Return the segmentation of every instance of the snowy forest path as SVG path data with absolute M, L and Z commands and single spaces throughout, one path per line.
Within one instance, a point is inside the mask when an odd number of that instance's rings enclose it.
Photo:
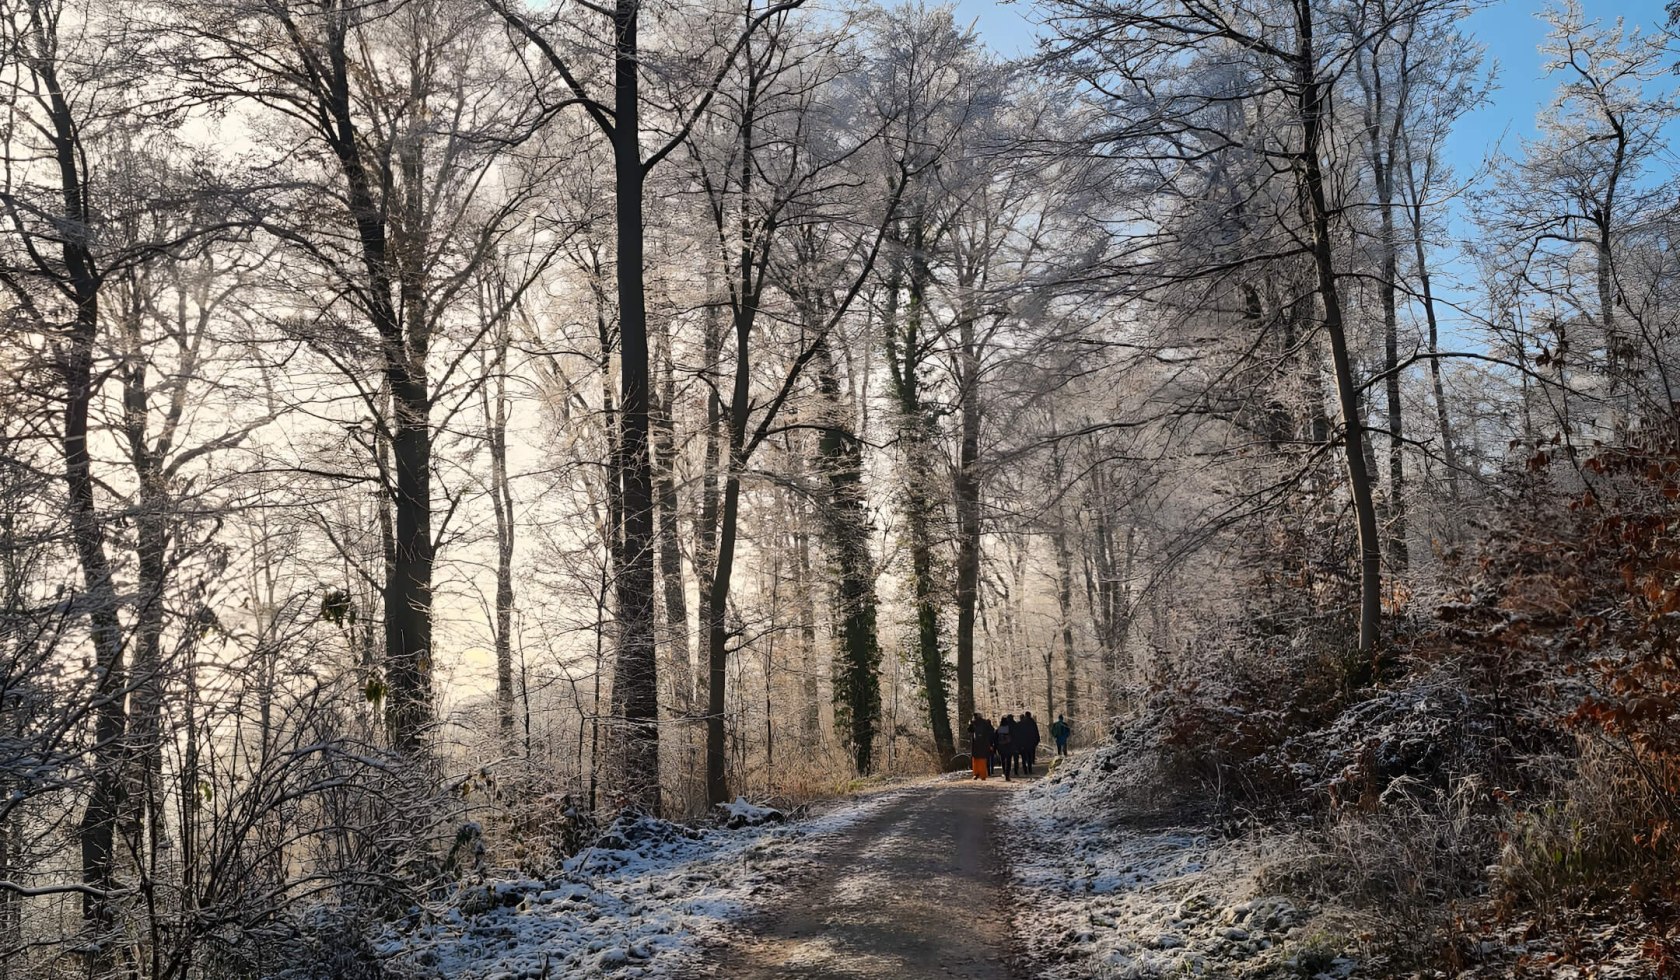
M 1006 782 L 1002 778 L 931 783 L 928 792 L 907 794 L 868 819 L 824 841 L 810 868 L 776 898 L 776 910 L 746 922 L 739 939 L 717 950 L 696 976 L 750 980 L 900 980 L 910 977 L 1010 980 L 1015 975 L 1008 964 L 1010 916 L 1004 900 L 1005 864 L 996 849 L 1000 802 L 1025 780 Z

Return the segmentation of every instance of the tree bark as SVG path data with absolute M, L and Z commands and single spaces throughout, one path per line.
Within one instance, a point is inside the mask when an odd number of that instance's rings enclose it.
M 675 382 L 668 328 L 661 319 L 661 393 L 653 421 L 653 450 L 656 481 L 656 501 L 659 513 L 659 571 L 665 618 L 663 633 L 672 694 L 672 708 L 677 715 L 685 717 L 693 711 L 694 687 L 689 645 L 686 596 L 680 543 L 679 500 L 676 487 L 674 418 Z
M 975 326 L 976 311 L 964 308 L 959 326 L 959 378 L 960 421 L 959 454 L 953 489 L 957 524 L 958 550 L 956 575 L 957 623 L 957 717 L 961 723 L 972 717 L 975 703 L 974 690 L 975 622 L 981 552 L 981 481 L 979 471 L 979 431 L 982 417 L 979 390 L 981 365 Z M 965 307 L 971 284 L 964 283 Z
M 94 726 L 88 800 L 78 826 L 83 892 L 81 913 L 90 937 L 99 942 L 115 922 L 109 892 L 114 889 L 115 834 L 123 797 L 124 736 L 128 725 L 123 702 L 127 679 L 117 594 L 107 550 L 105 526 L 98 509 L 89 438 L 89 409 L 100 388 L 92 372 L 99 333 L 102 274 L 92 250 L 90 191 L 82 165 L 86 158 L 77 120 L 58 77 L 58 15 L 37 3 L 30 5 L 27 17 L 34 47 L 26 64 L 46 98 L 46 132 L 59 185 L 61 213 L 57 268 L 38 258 L 36 262 L 72 304 L 71 320 L 60 329 L 43 322 L 42 329 L 59 336 L 52 351 L 65 399 L 60 441 L 71 543 L 83 580 L 84 595 L 79 605 L 87 611 L 94 654 L 92 690 Z
M 515 599 L 512 562 L 515 543 L 513 500 L 507 466 L 507 437 L 508 403 L 506 392 L 507 355 L 511 339 L 505 317 L 497 326 L 493 389 L 490 402 L 488 439 L 492 466 L 491 491 L 497 549 L 495 616 L 496 704 L 499 734 L 505 746 L 513 746 L 515 733 L 515 703 L 512 649 L 512 625 Z M 499 301 L 492 305 L 499 310 L 505 305 Z
M 1348 346 L 1330 232 L 1330 212 L 1320 157 L 1326 114 L 1322 82 L 1317 73 L 1312 0 L 1295 0 L 1298 47 L 1296 54 L 1297 109 L 1303 130 L 1303 146 L 1299 157 L 1300 177 L 1310 219 L 1310 241 L 1324 326 L 1331 343 L 1332 360 L 1341 418 L 1345 462 L 1355 509 L 1360 557 L 1359 653 L 1366 656 L 1374 652 L 1378 640 L 1381 612 L 1381 546 L 1370 472 L 1366 464 L 1358 390 Z
M 1060 436 L 1052 432 L 1051 459 L 1052 492 L 1056 498 L 1052 539 L 1057 565 L 1057 599 L 1063 662 L 1064 710 L 1069 717 L 1077 716 L 1079 701 L 1077 687 L 1077 660 L 1074 637 L 1074 627 L 1072 559 L 1067 536 L 1068 517 L 1064 500 L 1067 490 Z
M 727 677 L 727 603 L 733 571 L 740 506 L 740 478 L 745 466 L 744 452 L 746 419 L 749 403 L 748 326 L 738 316 L 736 332 L 737 350 L 735 375 L 729 413 L 727 457 L 717 551 L 707 606 L 708 713 L 707 720 L 707 775 L 708 801 L 714 804 L 727 802 L 729 795 L 725 764 L 725 688 Z
M 150 428 L 152 388 L 144 324 L 148 311 L 144 292 L 146 276 L 142 270 L 134 275 L 121 319 L 125 335 L 124 361 L 118 372 L 122 380 L 123 431 L 137 488 L 137 504 L 132 521 L 135 532 L 136 582 L 139 603 L 135 612 L 128 740 L 132 757 L 128 761 L 124 824 L 132 853 L 149 864 L 164 831 L 161 805 L 163 757 L 162 752 L 164 599 L 169 576 L 170 517 L 174 509 L 167 487 L 165 468 L 185 406 L 184 381 L 197 373 L 196 348 L 188 339 L 191 329 L 185 288 L 179 292 L 174 329 L 180 358 L 175 388 L 154 441 Z M 209 316 L 200 297 L 201 317 Z
M 720 485 L 723 439 L 723 410 L 718 369 L 722 354 L 723 326 L 715 289 L 708 288 L 703 324 L 703 370 L 707 376 L 706 422 L 694 562 L 698 581 L 699 607 L 703 616 L 710 609 L 717 550 L 717 539 L 721 504 Z M 698 682 L 709 713 L 711 680 L 709 662 L 702 669 Z
M 1389 441 L 1388 452 L 1389 475 L 1388 494 L 1389 507 L 1388 550 L 1393 574 L 1404 575 L 1409 565 L 1409 546 L 1407 538 L 1407 505 L 1405 497 L 1406 484 L 1403 449 L 1404 445 L 1397 320 L 1398 263 L 1394 213 L 1391 145 L 1378 182 L 1382 238 L 1382 255 L 1379 288 L 1384 324 L 1384 355 L 1386 411 Z
M 646 168 L 641 156 L 639 116 L 639 0 L 619 0 L 615 7 L 614 109 L 612 138 L 615 182 L 617 289 L 620 331 L 620 431 L 618 461 L 623 512 L 624 564 L 616 570 L 615 588 L 619 642 L 614 671 L 612 708 L 623 724 L 626 751 L 622 790 L 632 805 L 657 813 L 660 805 L 657 669 L 654 621 L 654 552 L 653 485 L 649 447 L 649 363 L 645 294 L 643 197 Z
M 818 390 L 822 400 L 817 463 L 824 483 L 823 513 L 828 551 L 836 572 L 835 611 L 839 643 L 832 670 L 837 730 L 851 751 L 855 770 L 862 776 L 872 769 L 874 739 L 881 712 L 880 677 L 881 652 L 877 637 L 877 602 L 870 546 L 871 531 L 863 482 L 862 445 L 850 421 L 849 401 L 843 398 L 830 346 L 824 336 L 814 360 Z
M 910 220 L 908 295 L 908 308 L 901 324 L 897 322 L 898 275 L 889 286 L 888 313 L 885 325 L 891 374 L 899 418 L 899 435 L 904 448 L 903 507 L 909 544 L 916 625 L 917 658 L 936 752 L 942 766 L 956 754 L 949 714 L 945 665 L 940 642 L 938 616 L 938 592 L 934 578 L 933 542 L 935 508 L 927 481 L 932 478 L 931 421 L 922 402 L 920 382 L 926 290 L 932 279 L 926 256 L 926 217 L 920 212 Z
M 431 720 L 431 614 L 434 547 L 431 535 L 430 463 L 431 459 L 430 398 L 425 366 L 427 340 L 424 328 L 424 293 L 419 256 L 393 254 L 385 227 L 390 206 L 422 209 L 419 201 L 381 201 L 363 158 L 363 139 L 355 120 L 350 85 L 350 13 L 340 11 L 322 21 L 326 74 L 314 84 L 327 142 L 338 161 L 368 283 L 365 311 L 380 340 L 383 378 L 390 397 L 390 413 L 383 423 L 388 432 L 394 480 L 390 488 L 394 518 L 391 559 L 387 563 L 384 590 L 386 712 L 392 743 L 403 751 L 418 751 Z M 406 150 L 398 158 L 411 187 L 419 184 L 418 161 Z M 394 300 L 393 290 L 400 290 L 402 307 Z
M 797 524 L 793 535 L 796 600 L 799 632 L 800 654 L 799 661 L 801 704 L 801 733 L 807 747 L 815 747 L 820 739 L 820 697 L 817 670 L 815 588 L 811 556 L 808 510 L 796 501 L 792 503 Z
M 1410 219 L 1419 288 L 1419 297 L 1425 314 L 1432 392 L 1435 404 L 1436 421 L 1441 440 L 1451 499 L 1456 504 L 1460 498 L 1460 465 L 1445 393 L 1439 353 L 1439 327 L 1424 239 L 1423 191 L 1418 185 L 1413 158 L 1408 154 L 1406 158 L 1406 175 L 1409 197 L 1407 208 Z
M 1395 214 L 1395 173 L 1404 107 L 1403 95 L 1390 120 L 1380 55 L 1380 37 L 1370 48 L 1369 76 L 1362 76 L 1367 104 L 1364 109 L 1368 156 L 1376 192 L 1380 230 L 1378 291 L 1383 324 L 1386 425 L 1388 432 L 1388 553 L 1392 572 L 1404 575 L 1409 563 L 1405 490 L 1403 422 L 1398 344 L 1398 248 Z

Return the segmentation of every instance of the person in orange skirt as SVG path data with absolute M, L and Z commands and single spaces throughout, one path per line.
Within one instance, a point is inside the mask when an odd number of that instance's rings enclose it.
M 993 725 L 976 711 L 973 716 L 969 730 L 971 760 L 975 779 L 985 780 L 988 776 L 994 737 Z

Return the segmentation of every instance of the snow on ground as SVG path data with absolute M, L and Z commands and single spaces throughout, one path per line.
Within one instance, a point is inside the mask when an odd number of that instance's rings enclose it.
M 377 947 L 394 974 L 417 979 L 507 980 L 596 977 L 665 978 L 696 960 L 704 941 L 763 902 L 778 881 L 807 860 L 815 841 L 845 829 L 882 808 L 907 790 L 897 790 L 846 803 L 819 817 L 783 823 L 780 813 L 739 800 L 722 808 L 718 827 L 691 827 L 645 817 L 614 824 L 595 846 L 568 859 L 559 875 L 549 880 L 500 880 L 470 887 L 429 922 L 386 935 Z
M 1287 861 L 1296 842 L 1277 836 L 1224 839 L 1193 820 L 1174 826 L 1158 801 L 1148 799 L 1156 781 L 1149 767 L 1116 745 L 1060 761 L 1043 780 L 1010 798 L 1001 822 L 1007 825 L 1016 935 L 1035 976 L 1047 980 L 1208 976 L 1248 980 L 1263 978 L 1344 978 L 1356 975 L 1356 961 L 1344 953 L 1351 924 L 1336 915 L 1273 893 L 1263 886 L 1266 869 Z

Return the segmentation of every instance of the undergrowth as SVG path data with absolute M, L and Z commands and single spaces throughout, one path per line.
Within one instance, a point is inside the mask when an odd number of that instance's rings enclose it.
M 1323 851 L 1277 870 L 1271 886 L 1371 912 L 1381 924 L 1365 937 L 1367 950 L 1399 975 L 1551 976 L 1568 966 L 1605 976 L 1680 977 L 1680 613 L 1680 448 L 1673 437 L 1646 436 L 1586 460 L 1579 478 L 1542 452 L 1470 557 L 1447 561 L 1446 589 L 1430 607 L 1392 609 L 1387 645 L 1370 659 L 1348 653 L 1349 624 L 1314 613 L 1317 601 L 1236 617 L 1217 670 L 1162 675 L 1118 735 L 1157 754 L 1166 783 L 1208 802 L 1224 819 L 1313 825 Z

